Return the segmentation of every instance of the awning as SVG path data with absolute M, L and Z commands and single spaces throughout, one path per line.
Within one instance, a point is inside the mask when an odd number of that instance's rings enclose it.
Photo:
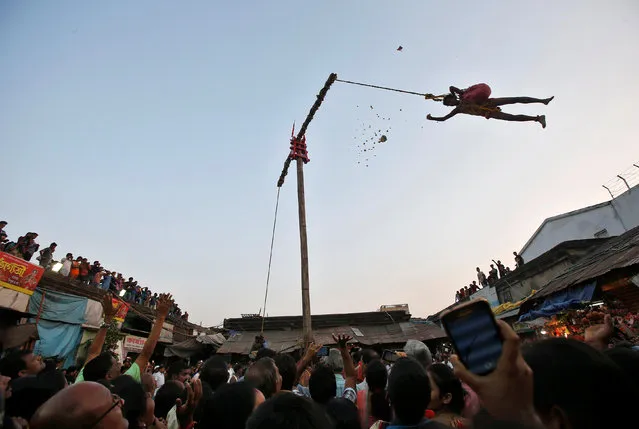
M 591 301 L 597 283 L 594 281 L 583 286 L 564 289 L 555 294 L 548 296 L 539 308 L 532 310 L 520 316 L 519 321 L 525 321 L 534 319 L 540 317 L 549 317 L 571 307 L 573 307 L 582 303 Z
M 39 338 L 37 327 L 33 322 L 25 324 L 7 327 L 1 335 L 0 342 L 4 350 L 20 346 L 32 340 L 38 340 Z
M 224 336 L 218 333 L 219 334 L 207 335 L 203 335 L 190 338 L 182 342 L 165 348 L 164 355 L 166 357 L 176 356 L 182 358 L 187 358 L 196 354 L 201 351 L 205 351 L 207 347 L 219 348 L 226 340 Z

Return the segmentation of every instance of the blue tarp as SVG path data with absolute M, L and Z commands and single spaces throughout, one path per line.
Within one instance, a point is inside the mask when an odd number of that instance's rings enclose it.
M 58 292 L 46 291 L 41 314 L 39 311 L 43 295 L 42 289 L 36 288 L 29 301 L 27 313 L 36 314 L 40 314 L 40 318 L 45 320 L 63 322 L 71 324 L 81 324 L 85 323 L 85 315 L 88 299 L 84 297 L 75 296 Z
M 533 320 L 540 317 L 548 317 L 558 313 L 561 311 L 579 304 L 583 302 L 589 302 L 592 298 L 596 284 L 596 280 L 583 286 L 565 289 L 557 293 L 547 297 L 543 303 L 538 309 L 530 311 L 520 316 L 519 321 L 524 321 Z
M 82 336 L 82 326 L 78 324 L 73 324 L 44 320 L 38 321 L 38 332 L 40 339 L 36 343 L 34 349 L 34 353 L 46 357 L 56 356 L 64 360 L 63 368 L 67 368 L 75 363 L 75 355 Z
M 44 357 L 50 357 L 55 356 L 65 359 L 64 369 L 75 364 L 75 355 L 82 336 L 82 325 L 85 321 L 85 314 L 88 302 L 87 298 L 57 292 L 49 291 L 45 294 L 37 287 L 29 301 L 28 312 L 41 315 L 37 326 L 40 339 L 35 345 L 34 352 Z M 42 300 L 44 294 L 44 302 L 41 307 Z

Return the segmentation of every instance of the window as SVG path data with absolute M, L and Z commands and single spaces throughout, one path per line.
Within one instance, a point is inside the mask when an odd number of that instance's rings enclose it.
M 508 289 L 503 291 L 502 298 L 504 303 L 507 302 L 513 302 L 513 301 L 510 289 Z
M 604 228 L 594 234 L 594 237 L 597 238 L 604 238 L 609 236 L 608 232 L 606 228 Z

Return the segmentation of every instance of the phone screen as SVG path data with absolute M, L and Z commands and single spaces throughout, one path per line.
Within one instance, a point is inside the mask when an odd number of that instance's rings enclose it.
M 442 320 L 445 328 L 453 344 L 462 363 L 472 372 L 478 374 L 486 374 L 491 372 L 495 369 L 502 350 L 502 340 L 489 305 L 481 300 L 477 302 L 454 311 L 444 316 Z
M 324 357 L 329 355 L 329 351 L 328 347 L 324 347 L 326 346 L 322 347 L 321 347 L 319 351 L 317 352 L 317 356 L 320 357 Z
M 385 350 L 382 356 L 382 360 L 387 362 L 392 363 L 396 362 L 398 359 L 398 355 L 394 352 L 390 350 Z

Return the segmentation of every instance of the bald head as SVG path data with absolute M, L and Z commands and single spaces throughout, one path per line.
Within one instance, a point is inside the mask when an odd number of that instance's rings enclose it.
M 30 425 L 31 429 L 55 429 L 63 427 L 67 429 L 81 429 L 93 425 L 93 429 L 127 429 L 128 423 L 122 415 L 121 406 L 114 406 L 116 402 L 110 391 L 101 384 L 93 382 L 81 382 L 62 390 L 52 397 L 39 408 L 31 419 Z

